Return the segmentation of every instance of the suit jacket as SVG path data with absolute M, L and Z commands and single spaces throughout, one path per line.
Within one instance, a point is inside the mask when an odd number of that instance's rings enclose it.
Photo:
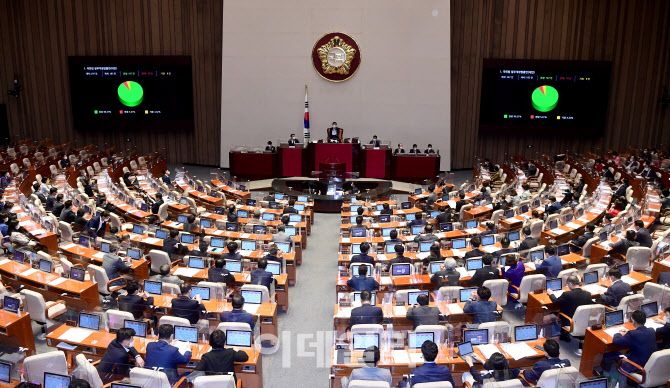
M 522 262 L 517 262 L 516 266 L 508 268 L 508 270 L 502 269 L 502 277 L 509 279 L 510 283 L 516 287 L 520 287 L 521 281 L 525 275 L 525 267 Z M 510 292 L 514 292 L 514 290 L 510 288 Z
M 124 376 L 128 376 L 129 369 L 129 360 L 132 359 L 133 361 L 138 354 L 137 350 L 133 347 L 127 350 L 114 338 L 108 345 L 104 355 L 97 366 L 97 369 L 104 381 L 104 374 L 110 373 Z
M 419 219 L 414 219 L 416 220 L 413 220 L 408 223 L 407 222 L 407 227 L 410 228 L 413 226 L 418 225 L 416 226 L 420 225 L 424 226 L 428 224 L 427 220 L 423 219 L 417 220 Z
M 378 140 L 374 140 L 374 139 L 370 141 L 369 144 L 374 146 L 375 147 L 380 147 L 381 143 L 381 141 L 377 139 Z
M 571 318 L 573 317 L 576 310 L 579 306 L 593 304 L 592 297 L 590 293 L 580 288 L 577 288 L 572 290 L 563 292 L 559 298 L 552 294 L 550 298 L 552 302 L 558 304 L 561 312 Z
M 487 252 L 483 251 L 478 248 L 474 248 L 470 251 L 465 253 L 464 258 L 465 259 L 473 258 L 476 257 L 480 257 L 484 256 Z
M 526 237 L 520 244 L 518 248 L 520 252 L 521 251 L 527 250 L 535 247 L 538 246 L 538 241 L 531 237 Z
M 172 260 L 173 256 L 177 254 L 177 244 L 179 244 L 179 240 L 168 237 L 163 241 L 163 245 L 162 250 L 167 253 L 169 254 Z
M 636 241 L 630 241 L 626 238 L 622 238 L 611 246 L 612 249 L 611 249 L 610 253 L 612 254 L 617 253 L 625 256 L 629 248 L 635 246 L 639 246 L 639 243 Z
M 426 198 L 426 204 L 431 205 L 432 205 L 436 202 L 437 198 L 437 197 L 436 193 L 432 192 Z
M 166 184 L 167 185 L 171 185 L 171 178 L 169 176 L 165 175 L 164 174 L 161 178 L 162 182 Z
M 632 292 L 631 286 L 623 281 L 617 280 L 608 287 L 606 293 L 601 295 L 601 300 L 602 304 L 612 307 L 616 308 L 619 304 L 622 298 Z
M 169 274 L 165 276 L 158 274 L 150 277 L 149 280 L 154 281 L 161 281 L 159 282 L 174 284 L 179 285 L 185 282 L 182 279 L 175 275 Z
M 380 381 L 387 382 L 391 388 L 392 386 L 392 376 L 388 368 L 372 367 L 366 367 L 357 368 L 353 370 L 350 376 L 349 381 L 359 380 L 374 381 Z
M 537 265 L 536 263 L 536 269 L 541 272 L 543 272 L 548 277 L 553 278 L 557 277 L 559 273 L 563 270 L 562 263 L 560 257 L 554 256 L 550 256 Z
M 435 382 L 447 381 L 451 383 L 452 387 L 457 387 L 452 377 L 448 366 L 442 365 L 438 365 L 434 362 L 425 362 L 424 364 L 416 368 L 410 372 L 410 379 L 412 385 L 420 383 Z
M 403 154 L 405 153 L 405 149 L 403 148 L 397 148 L 394 150 L 394 154 L 399 154 L 399 153 Z
M 464 199 L 460 199 L 456 202 L 456 206 L 455 208 L 456 212 L 460 212 L 462 206 L 467 204 L 468 202 Z
M 290 146 L 294 146 L 300 143 L 298 139 L 289 139 L 288 141 L 288 145 Z
M 207 375 L 214 375 L 227 374 L 232 372 L 236 380 L 235 372 L 234 368 L 235 362 L 245 362 L 248 360 L 248 356 L 246 352 L 227 348 L 213 348 L 212 350 L 202 355 L 201 359 L 195 369 L 197 371 L 203 371 Z
M 649 232 L 646 228 L 641 228 L 641 229 L 637 231 L 636 237 L 635 241 L 639 243 L 640 246 L 652 248 L 653 242 Z
M 297 211 L 294 207 L 288 206 L 283 209 L 283 214 L 299 214 L 298 209 Z
M 406 315 L 407 319 L 412 320 L 414 323 L 413 329 L 417 329 L 417 326 L 424 325 L 438 325 L 440 317 L 440 312 L 439 308 L 435 307 L 425 306 L 417 306 L 409 309 Z
M 427 148 L 429 149 L 425 149 L 424 152 L 426 154 L 435 154 L 435 150 L 431 148 Z
M 42 203 L 42 204 L 46 204 L 47 200 L 47 199 L 42 192 L 38 191 L 34 193 Z
M 198 321 L 200 316 L 200 312 L 206 310 L 205 306 L 201 303 L 195 300 L 183 295 L 172 299 L 172 309 L 175 316 L 188 319 L 191 324 L 196 324 Z
M 291 243 L 292 241 L 292 237 L 288 234 L 285 232 L 279 232 L 275 234 L 274 233 L 272 238 L 272 242 L 282 242 Z
M 220 317 L 222 322 L 235 322 L 248 323 L 253 332 L 255 325 L 253 315 L 241 309 L 234 309 L 231 311 L 226 311 L 222 312 Z
M 486 280 L 500 279 L 500 273 L 498 269 L 490 266 L 484 266 L 481 268 L 477 269 L 471 279 L 471 282 L 475 284 L 480 287 L 481 287 Z
M 652 353 L 657 350 L 656 337 L 656 333 L 654 329 L 643 326 L 641 326 L 633 330 L 629 331 L 623 336 L 619 333 L 616 333 L 613 337 L 613 345 L 621 347 L 629 347 L 629 352 L 626 354 L 629 360 L 643 367 L 649 359 Z M 627 364 L 624 367 L 627 371 L 631 371 L 637 369 Z
M 584 246 L 588 240 L 596 236 L 593 234 L 595 233 L 587 231 L 576 239 L 572 241 L 572 245 L 573 244 L 580 247 L 584 247 Z
M 105 232 L 106 228 L 106 222 L 101 220 L 100 216 L 96 215 L 89 220 L 88 221 L 85 226 L 87 229 L 91 229 L 95 231 L 97 236 L 100 237 L 104 237 Z
M 63 209 L 60 215 L 59 220 L 70 224 L 75 220 L 76 216 L 76 214 L 70 209 Z
M 457 286 L 460 278 L 460 273 L 455 270 L 449 271 L 450 270 L 438 271 L 433 274 L 430 281 L 434 284 L 436 290 L 443 286 Z
M 354 263 L 366 263 L 374 265 L 375 261 L 373 257 L 366 254 L 361 253 L 352 257 L 350 261 L 350 265 Z
M 545 207 L 545 213 L 549 215 L 557 213 L 561 210 L 563 206 L 558 201 L 546 206 Z
M 151 307 L 154 303 L 154 297 L 149 297 L 145 300 L 142 296 L 133 294 L 129 295 L 125 295 L 121 295 L 117 298 L 117 302 L 119 310 L 133 313 L 133 315 L 136 320 L 142 318 L 143 312 Z
M 208 272 L 208 281 L 211 282 L 227 283 L 231 283 L 235 281 L 234 276 L 231 272 L 224 268 L 209 267 Z
M 531 371 L 524 371 L 523 374 L 526 379 L 527 380 L 532 383 L 536 383 L 539 379 L 543 372 L 550 369 L 566 367 L 571 366 L 570 360 L 566 359 L 551 358 L 545 360 L 537 361 L 533 367 Z
M 615 192 L 613 195 L 613 199 L 614 198 L 622 196 L 625 196 L 627 189 L 629 185 L 625 184 L 623 184 L 619 186 L 619 187 Z
M 155 342 L 151 342 L 146 345 L 146 357 L 145 368 L 160 368 L 167 376 L 170 383 L 175 383 L 179 378 L 177 371 L 178 365 L 182 365 L 188 363 L 191 358 L 191 351 L 187 351 L 183 354 L 181 354 L 178 348 L 169 344 L 169 343 L 164 340 L 160 340 Z
M 657 335 L 661 335 L 663 339 L 662 340 L 660 347 L 662 349 L 670 349 L 670 323 L 666 322 L 663 327 L 657 329 L 656 332 Z
M 383 319 L 383 312 L 381 307 L 377 307 L 367 303 L 362 305 L 351 310 L 350 323 L 348 329 L 349 331 L 353 325 L 360 324 L 381 324 Z
M 160 206 L 162 206 L 164 204 L 164 200 L 160 199 L 162 200 L 156 201 L 155 201 L 151 207 L 151 210 L 152 214 L 158 214 L 159 212 Z
M 131 266 L 131 262 L 125 262 L 118 256 L 114 254 L 110 253 L 105 253 L 103 256 L 103 260 L 102 267 L 105 271 L 108 277 L 108 281 L 120 277 L 118 271 L 128 270 Z
M 450 211 L 439 214 L 435 219 L 438 226 L 443 223 L 453 222 L 452 221 L 452 214 Z
M 366 276 L 354 276 L 347 281 L 347 286 L 351 288 L 355 291 L 373 291 L 379 289 L 379 284 L 374 278 Z
M 74 221 L 74 224 L 77 225 L 81 226 L 82 228 L 85 227 L 88 222 L 88 221 L 86 218 L 77 216 Z
M 49 195 L 47 198 L 45 208 L 46 211 L 53 211 L 54 205 L 56 201 L 55 196 Z
M 409 150 L 409 153 L 412 154 L 421 154 L 421 150 L 417 148 L 413 148 Z
M 427 242 L 438 241 L 439 239 L 435 234 L 429 233 L 431 234 L 420 234 L 415 236 L 414 241 L 417 242 Z
M 256 285 L 262 285 L 266 287 L 270 291 L 271 284 L 274 280 L 274 276 L 271 272 L 261 269 L 256 269 L 250 273 L 250 283 Z
M 478 324 L 488 322 L 492 322 L 496 320 L 497 303 L 491 300 L 485 301 L 479 300 L 481 301 L 467 301 L 463 309 L 464 312 L 473 315 L 473 323 Z

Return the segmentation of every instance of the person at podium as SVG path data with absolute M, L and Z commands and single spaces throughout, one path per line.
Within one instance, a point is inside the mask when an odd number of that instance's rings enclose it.
M 417 144 L 413 144 L 412 149 L 410 149 L 409 153 L 412 154 L 420 154 L 421 152 L 421 150 L 419 149 Z
M 428 145 L 424 152 L 426 154 L 435 154 L 435 150 L 433 149 L 432 144 L 428 144 Z
M 402 143 L 399 143 L 397 147 L 394 151 L 394 153 L 395 155 L 400 154 L 404 154 L 405 152 L 404 148 L 403 147 Z
M 343 129 L 339 127 L 338 127 L 336 122 L 333 122 L 331 127 L 327 128 L 327 136 L 328 142 L 335 143 L 341 143 L 343 138 Z
M 290 138 L 288 141 L 288 145 L 291 146 L 295 146 L 299 144 L 300 143 L 299 139 L 296 138 L 294 133 L 293 132 L 290 136 Z
M 369 144 L 376 148 L 380 147 L 381 143 L 381 142 L 382 141 L 378 140 L 377 135 L 374 135 L 372 139 Z

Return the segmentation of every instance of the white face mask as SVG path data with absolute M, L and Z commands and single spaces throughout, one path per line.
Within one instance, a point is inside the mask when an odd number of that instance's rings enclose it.
M 670 323 L 670 317 L 667 315 L 664 316 L 664 321 L 668 323 Z

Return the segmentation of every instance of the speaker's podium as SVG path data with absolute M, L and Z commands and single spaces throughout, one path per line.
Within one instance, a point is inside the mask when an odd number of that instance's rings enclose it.
M 334 158 L 329 158 L 328 160 L 319 163 L 319 171 L 312 171 L 312 177 L 318 179 L 318 183 L 320 195 L 314 196 L 315 208 L 321 211 L 339 211 L 343 200 L 348 196 L 346 188 L 347 183 L 347 179 L 355 179 L 359 177 L 359 174 L 355 172 L 347 172 L 347 164 Z

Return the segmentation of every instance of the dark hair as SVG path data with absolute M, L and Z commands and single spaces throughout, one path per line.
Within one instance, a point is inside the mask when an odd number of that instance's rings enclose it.
M 556 358 L 559 356 L 560 352 L 560 347 L 558 343 L 554 340 L 552 339 L 547 339 L 544 344 L 543 347 L 548 356 L 552 358 Z
M 131 295 L 135 293 L 139 288 L 139 284 L 133 279 L 128 279 L 127 278 L 126 283 L 125 290 L 126 290 L 128 295 Z
M 85 210 L 83 209 L 78 209 L 76 215 L 79 217 L 83 217 L 85 214 Z
M 517 259 L 516 255 L 512 254 L 510 254 L 505 256 L 505 265 L 510 267 L 515 265 L 517 263 Z
M 217 348 L 219 349 L 224 348 L 226 341 L 226 334 L 221 330 L 217 329 L 211 333 L 209 339 L 209 343 L 212 348 Z
M 187 282 L 183 282 L 185 283 L 181 283 L 179 287 L 180 287 L 180 291 L 182 295 L 184 295 L 191 291 L 191 285 Z
M 526 236 L 530 236 L 531 234 L 531 230 L 529 226 L 525 226 L 522 230 L 523 234 Z
M 491 291 L 488 287 L 482 286 L 478 288 L 477 293 L 477 294 L 481 300 L 486 301 L 490 299 L 492 294 L 491 295 Z
M 49 191 L 50 194 L 56 193 L 57 192 L 57 188 L 55 187 L 51 187 Z
M 503 249 L 504 248 L 508 248 L 510 244 L 510 242 L 509 238 L 505 236 L 501 239 L 500 243 Z
M 262 258 L 258 260 L 257 265 L 259 269 L 266 269 L 267 267 L 267 260 L 264 258 Z
M 159 326 L 158 333 L 158 338 L 161 339 L 169 339 L 174 333 L 174 329 L 173 325 L 167 324 L 162 324 Z
M 359 215 L 358 215 L 355 220 L 356 220 L 356 224 L 358 225 L 362 225 L 363 221 L 363 216 Z
M 368 252 L 370 248 L 370 244 L 366 241 L 364 241 L 364 242 L 360 244 L 360 250 L 362 253 L 366 253 Z
M 362 206 L 357 209 L 357 214 L 360 216 L 364 214 L 365 210 L 366 209 Z M 358 219 L 359 218 L 355 219 L 358 220 Z
M 110 226 L 109 228 L 110 234 L 113 234 L 111 235 L 118 233 L 118 227 L 114 226 Z M 131 237 L 127 234 L 125 235 L 123 236 L 126 236 Z
M 289 206 L 293 207 L 295 204 L 296 200 L 294 198 L 290 198 L 288 202 Z
M 505 381 L 510 380 L 509 371 L 509 365 L 504 355 L 498 352 L 495 352 L 490 356 L 489 361 L 489 365 L 493 370 L 493 376 L 494 380 L 499 381 Z
M 424 232 L 427 233 L 431 233 L 433 232 L 433 228 L 432 225 L 426 225 L 424 228 Z
M 592 232 L 595 230 L 596 226 L 594 223 L 590 222 L 586 225 L 586 229 Z
M 636 232 L 633 230 L 627 230 L 626 233 L 626 239 L 631 240 L 635 240 L 636 238 Z
M 277 226 L 277 231 L 280 232 L 284 232 L 285 230 L 285 225 L 281 224 Z
M 460 199 L 464 199 L 465 197 L 465 193 L 461 192 L 458 194 Z
M 39 190 L 40 186 L 40 184 L 36 182 L 36 183 L 33 184 L 33 188 L 35 191 Z
M 226 263 L 225 259 L 221 258 L 219 258 L 215 260 L 215 264 L 214 262 L 216 268 L 221 268 L 225 267 Z
M 238 248 L 238 246 L 237 242 L 233 241 L 230 241 L 227 245 L 227 247 L 230 253 L 235 253 Z
M 434 362 L 439 352 L 439 348 L 438 347 L 433 341 L 428 340 L 423 343 L 421 347 L 421 351 L 423 355 L 425 361 L 430 362 Z
M 371 291 L 367 290 L 365 290 L 361 292 L 360 296 L 361 302 L 367 302 L 371 301 L 371 295 L 372 295 Z
M 576 286 L 581 284 L 581 280 L 578 276 L 574 275 L 570 275 L 567 279 L 567 283 L 569 283 Z
M 188 224 L 189 223 L 194 223 L 196 218 L 195 215 L 192 214 L 187 217 Z
M 415 213 L 415 219 L 420 220 L 422 219 L 423 215 L 423 213 L 422 212 L 419 212 Z
M 438 242 L 434 243 L 430 246 L 430 252 L 435 255 L 435 256 L 440 257 L 441 252 L 440 251 L 440 246 Z
M 275 256 L 278 254 L 278 250 L 279 250 L 276 244 L 271 244 L 268 250 L 268 253 L 273 256 Z
M 231 299 L 233 309 L 242 309 L 245 302 L 244 297 L 240 294 L 234 294 Z
M 383 209 L 390 209 L 390 207 L 389 203 L 384 203 L 383 205 Z
M 491 265 L 491 262 L 492 264 L 494 258 L 492 254 L 490 253 L 485 253 L 482 257 L 482 261 L 484 265 Z
M 540 218 L 539 212 L 536 210 L 532 210 L 531 215 L 534 218 Z
M 378 347 L 376 346 L 371 346 L 366 349 L 363 354 L 363 358 L 366 364 L 372 364 L 377 365 L 380 359 L 380 352 Z
M 166 263 L 160 266 L 159 271 L 162 276 L 165 276 L 169 274 L 171 269 L 170 265 Z
M 119 328 L 117 332 L 116 338 L 117 342 L 121 343 L 122 342 L 128 340 L 134 336 L 136 334 L 134 329 L 130 328 Z
M 641 220 L 636 220 L 634 223 L 635 226 L 642 228 L 644 228 L 644 222 Z
M 156 193 L 155 196 L 156 198 L 160 199 L 164 198 L 163 197 L 162 193 Z
M 64 202 L 64 208 L 70 208 L 72 205 L 72 201 L 70 200 L 68 200 Z
M 179 235 L 179 231 L 175 229 L 171 229 L 169 234 L 170 238 L 175 238 Z
M 473 237 L 470 241 L 471 246 L 474 248 L 478 248 L 481 244 L 481 238 L 477 236 L 478 237 Z
M 550 255 L 554 255 L 556 252 L 556 246 L 550 244 L 545 247 L 545 252 Z
M 74 379 L 69 383 L 68 388 L 91 388 L 90 384 L 85 380 L 81 379 Z
M 397 238 L 398 234 L 398 231 L 395 229 L 393 229 L 389 234 L 390 238 L 394 239 Z
M 608 273 L 609 275 L 614 277 L 618 279 L 620 279 L 622 278 L 622 274 L 620 269 L 616 267 L 612 268 L 608 271 Z
M 645 313 L 640 310 L 635 310 L 631 315 L 632 320 L 633 322 L 638 324 L 639 325 L 644 325 L 646 321 L 647 318 Z
M 427 295 L 423 294 L 422 294 L 417 297 L 417 303 L 422 306 L 425 306 L 429 304 L 429 298 Z
M 404 245 L 400 244 L 396 244 L 394 248 L 396 254 L 400 254 L 400 255 L 404 254 L 405 250 Z
M 358 275 L 361 276 L 366 276 L 367 274 L 367 266 L 365 265 L 360 265 L 358 268 Z
M 64 197 L 64 195 L 63 194 L 59 194 L 56 196 L 56 200 L 59 201 L 61 201 Z

